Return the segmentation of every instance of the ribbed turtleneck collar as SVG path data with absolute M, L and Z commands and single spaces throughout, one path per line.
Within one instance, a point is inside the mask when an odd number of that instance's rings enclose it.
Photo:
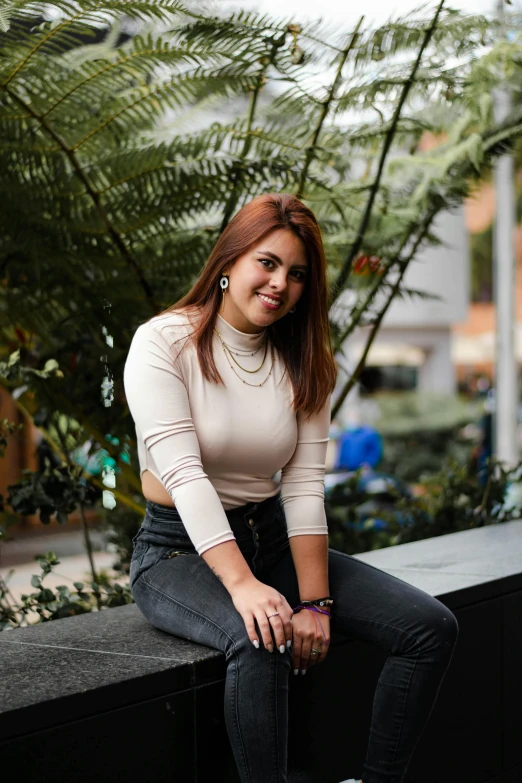
M 263 342 L 266 329 L 263 329 L 260 333 L 254 334 L 243 333 L 235 328 L 226 321 L 221 315 L 217 314 L 216 327 L 220 333 L 223 340 L 230 347 L 241 351 L 250 352 L 257 350 Z

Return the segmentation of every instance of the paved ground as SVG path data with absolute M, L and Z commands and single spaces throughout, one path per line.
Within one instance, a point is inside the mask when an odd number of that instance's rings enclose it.
M 6 581 L 14 599 L 18 601 L 22 593 L 28 593 L 34 590 L 31 584 L 31 575 L 40 573 L 39 564 L 34 560 L 35 556 L 50 550 L 56 553 L 61 562 L 52 573 L 45 577 L 44 585 L 52 589 L 59 585 L 72 585 L 74 581 L 82 581 L 90 577 L 89 561 L 84 551 L 83 537 L 80 530 L 17 537 L 17 539 L 3 544 L 0 549 L 0 576 Z M 115 557 L 111 552 L 107 552 L 104 536 L 93 530 L 91 537 L 95 551 L 93 555 L 96 569 L 103 570 L 115 575 L 112 567 Z
M 42 527 L 25 531 L 13 532 L 13 539 L 1 544 L 0 549 L 0 570 L 34 561 L 35 556 L 50 550 L 61 556 L 79 555 L 84 553 L 84 545 L 82 533 L 79 527 L 70 528 L 66 527 L 61 528 L 57 525 L 49 528 Z M 90 532 L 90 536 L 94 550 L 100 551 L 106 551 L 106 540 L 104 535 L 93 528 Z
M 59 585 L 67 585 L 74 589 L 72 586 L 74 581 L 83 581 L 90 578 L 89 562 L 86 555 L 73 555 L 60 558 L 60 563 L 53 572 L 45 577 L 44 584 L 48 588 L 52 589 Z M 36 562 L 21 564 L 12 567 L 13 573 L 9 574 L 11 568 L 0 568 L 0 574 L 7 583 L 14 601 L 18 601 L 23 593 L 29 593 L 35 591 L 31 584 L 31 575 L 40 573 L 40 568 Z M 106 552 L 95 552 L 94 557 L 95 566 L 98 571 L 104 570 L 115 576 L 112 566 L 115 556 Z

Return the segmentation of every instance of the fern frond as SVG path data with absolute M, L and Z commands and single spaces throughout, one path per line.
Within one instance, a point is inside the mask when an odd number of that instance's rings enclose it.
M 116 341 L 111 363 L 118 378 L 135 325 L 183 295 L 196 278 L 225 222 L 257 193 L 286 191 L 301 194 L 321 222 L 333 299 L 350 287 L 349 329 L 365 320 L 378 324 L 390 296 L 421 296 L 398 279 L 420 246 L 436 241 L 430 226 L 435 214 L 458 203 L 495 156 L 522 134 L 522 103 L 515 100 L 512 115 L 499 127 L 492 122 L 491 105 L 481 96 L 480 81 L 490 90 L 498 81 L 495 70 L 504 56 L 509 83 L 517 96 L 522 87 L 518 43 L 481 53 L 479 37 L 490 43 L 483 20 L 442 10 L 437 18 L 424 8 L 373 29 L 361 23 L 350 31 L 334 31 L 324 22 L 305 23 L 242 10 L 217 19 L 176 2 L 59 0 L 55 3 L 18 3 L 9 5 L 8 29 L 0 34 L 0 175 L 5 189 L 0 224 L 0 328 L 6 335 L 17 324 L 38 336 L 38 353 L 55 352 L 64 362 L 63 395 L 53 398 L 64 410 L 72 399 L 95 431 L 125 434 L 127 417 L 120 386 L 112 418 L 99 404 L 100 358 L 107 350 L 99 325 L 104 322 Z M 353 272 L 353 255 L 374 255 L 382 261 L 384 273 L 365 287 Z M 425 153 L 418 146 L 425 131 L 445 134 L 445 142 Z M 132 34 L 123 22 L 132 19 Z M 344 269 L 345 282 L 336 286 Z M 336 339 L 344 335 L 335 325 Z
M 399 286 L 395 293 L 395 298 L 403 300 L 407 300 L 436 301 L 443 302 L 444 300 L 442 296 L 425 291 L 404 286 Z M 392 285 L 386 281 L 382 290 L 391 290 Z

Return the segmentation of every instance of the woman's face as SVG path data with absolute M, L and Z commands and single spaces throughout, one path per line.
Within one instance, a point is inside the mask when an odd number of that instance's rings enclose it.
M 304 290 L 308 267 L 304 245 L 300 239 L 289 229 L 274 229 L 237 259 L 231 267 L 225 270 L 229 276 L 229 285 L 219 312 L 234 328 L 246 333 L 256 333 L 283 317 L 297 304 Z

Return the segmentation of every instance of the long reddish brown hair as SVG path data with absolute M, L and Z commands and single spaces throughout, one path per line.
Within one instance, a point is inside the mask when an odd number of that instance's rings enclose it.
M 320 229 L 313 212 L 292 194 L 262 194 L 254 198 L 235 215 L 218 239 L 196 283 L 183 298 L 163 312 L 168 313 L 182 308 L 195 309 L 199 313 L 192 335 L 203 375 L 209 381 L 223 383 L 214 361 L 212 349 L 213 331 L 223 296 L 219 284 L 224 269 L 230 270 L 236 260 L 273 229 L 288 229 L 301 239 L 307 255 L 308 269 L 304 290 L 293 314 L 288 314 L 268 327 L 268 336 L 282 357 L 294 390 L 294 409 L 309 415 L 320 410 L 334 387 L 337 371 L 332 349 L 328 315 L 326 272 L 326 262 Z

